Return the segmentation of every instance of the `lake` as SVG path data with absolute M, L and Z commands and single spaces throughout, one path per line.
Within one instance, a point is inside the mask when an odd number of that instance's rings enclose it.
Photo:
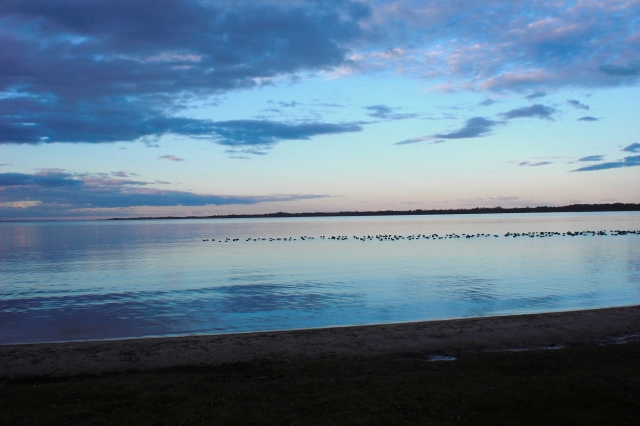
M 640 231 L 640 212 L 415 216 L 117 221 L 31 222 L 0 223 L 0 344 L 226 333 L 369 324 L 556 311 L 640 304 L 640 233 L 617 234 L 615 230 Z

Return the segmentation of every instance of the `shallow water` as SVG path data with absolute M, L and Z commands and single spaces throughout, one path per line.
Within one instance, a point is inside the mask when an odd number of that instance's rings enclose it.
M 640 304 L 640 235 L 611 236 L 610 230 L 640 230 L 640 213 L 510 214 L 492 215 L 332 218 L 122 221 L 0 223 L 0 343 L 17 343 L 122 338 L 303 328 L 498 315 Z M 490 237 L 428 239 L 358 240 L 352 236 L 447 234 L 498 234 Z M 607 230 L 607 236 L 504 237 L 507 232 L 574 232 Z M 253 238 L 290 238 L 295 240 L 257 241 Z M 347 240 L 320 239 L 324 236 L 349 236 Z M 229 238 L 240 241 L 219 242 Z M 300 236 L 315 237 L 303 241 Z

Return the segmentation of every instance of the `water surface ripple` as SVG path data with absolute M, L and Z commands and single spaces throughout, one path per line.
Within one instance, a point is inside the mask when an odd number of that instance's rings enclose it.
M 640 213 L 574 213 L 388 217 L 189 220 L 0 223 L 0 344 L 236 332 L 395 322 L 550 311 L 640 304 L 640 234 L 612 235 L 614 230 L 640 230 Z M 508 233 L 558 232 L 548 237 L 503 236 Z M 561 236 L 561 233 L 606 230 L 606 235 Z M 398 235 L 406 238 L 359 240 L 352 236 Z M 455 234 L 462 238 L 411 238 L 407 237 Z M 349 236 L 345 239 L 331 240 L 329 236 Z

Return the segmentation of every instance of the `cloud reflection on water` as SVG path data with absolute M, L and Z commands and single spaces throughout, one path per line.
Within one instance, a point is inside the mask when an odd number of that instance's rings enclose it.
M 592 229 L 638 229 L 640 215 L 636 214 L 530 215 L 488 215 L 480 217 L 342 218 L 291 220 L 251 220 L 114 223 L 93 222 L 0 224 L 0 343 L 99 339 L 285 329 L 467 317 L 620 305 L 640 302 L 640 236 L 526 239 L 502 238 L 437 240 L 357 241 L 316 240 L 213 244 L 202 238 L 260 236 L 399 234 L 492 233 Z

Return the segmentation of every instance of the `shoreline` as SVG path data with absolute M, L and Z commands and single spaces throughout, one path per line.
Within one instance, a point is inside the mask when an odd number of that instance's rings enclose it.
M 600 344 L 640 333 L 640 304 L 634 306 L 545 313 L 372 325 L 229 334 L 77 342 L 0 345 L 0 377 L 15 378 L 33 376 L 70 376 L 138 371 L 187 366 L 214 365 L 242 362 L 269 361 L 285 361 L 293 359 L 314 359 L 332 357 L 364 358 L 391 356 L 423 356 L 480 351 L 494 351 L 544 347 Z
M 196 219 L 238 219 L 255 218 L 259 219 L 278 218 L 303 218 L 326 217 L 366 217 L 389 216 L 418 216 L 463 215 L 501 214 L 516 213 L 522 214 L 533 213 L 587 213 L 610 212 L 640 212 L 640 203 L 608 203 L 606 204 L 575 204 L 563 206 L 512 207 L 484 207 L 449 209 L 427 209 L 405 210 L 363 211 L 317 212 L 307 212 L 293 213 L 283 212 L 259 214 L 236 214 L 201 216 L 174 216 L 152 217 L 117 217 L 99 220 L 115 221 L 140 220 L 173 220 Z

